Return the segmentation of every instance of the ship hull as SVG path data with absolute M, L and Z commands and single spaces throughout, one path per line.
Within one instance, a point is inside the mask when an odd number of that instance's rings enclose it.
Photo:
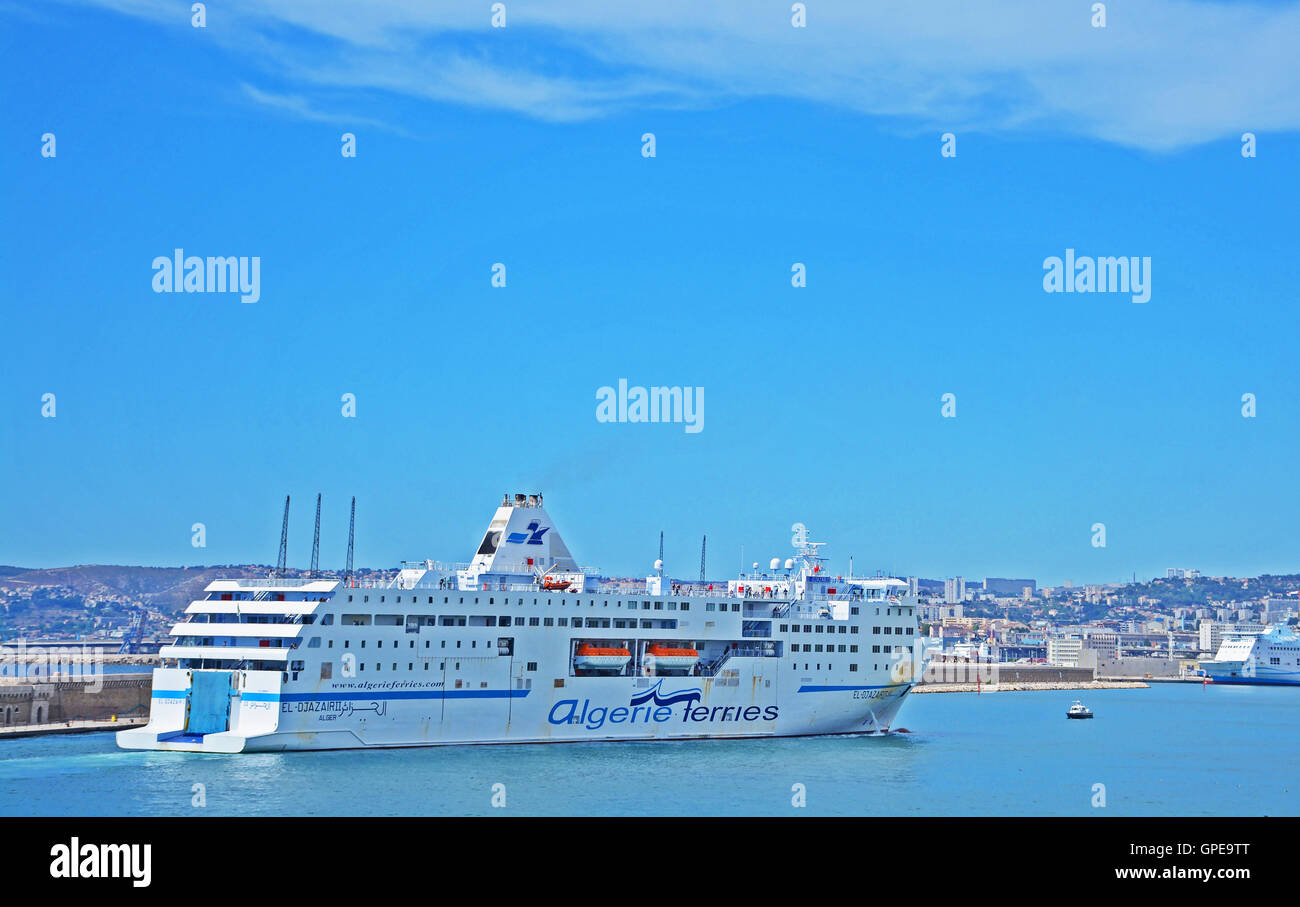
M 433 746 L 495 745 L 582 742 L 653 742 L 888 733 L 912 685 L 908 683 L 827 687 L 793 682 L 788 694 L 767 675 L 768 664 L 735 667 L 736 675 L 727 678 L 661 677 L 571 678 L 564 687 L 544 689 L 375 690 L 360 694 L 346 690 L 239 690 L 239 685 L 273 686 L 276 675 L 237 679 L 225 729 L 199 734 L 186 726 L 195 707 L 178 696 L 180 683 L 173 668 L 156 670 L 154 707 L 149 725 L 117 733 L 121 748 L 222 753 Z

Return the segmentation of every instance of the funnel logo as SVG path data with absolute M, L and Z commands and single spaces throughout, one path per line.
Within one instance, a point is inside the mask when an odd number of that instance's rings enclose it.
M 512 532 L 507 538 L 507 542 L 512 543 L 526 543 L 532 545 L 543 545 L 542 537 L 548 531 L 550 527 L 541 527 L 539 521 L 533 520 L 527 526 L 525 532 Z
M 656 706 L 671 706 L 678 703 L 685 703 L 688 710 L 690 705 L 697 702 L 702 698 L 700 688 L 695 688 L 662 696 L 660 694 L 662 679 L 648 690 L 633 696 L 630 701 L 631 706 L 645 705 L 651 702 Z

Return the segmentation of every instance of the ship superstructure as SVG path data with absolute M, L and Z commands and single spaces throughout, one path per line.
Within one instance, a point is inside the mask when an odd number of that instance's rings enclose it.
M 1300 640 L 1295 631 L 1284 626 L 1273 626 L 1261 633 L 1249 634 L 1226 634 L 1214 659 L 1201 661 L 1200 666 L 1207 676 L 1217 683 L 1261 684 L 1300 684 Z
M 829 576 L 817 545 L 801 538 L 797 556 L 725 582 L 683 581 L 664 576 L 661 560 L 645 580 L 612 580 L 576 563 L 537 494 L 503 499 L 469 564 L 408 563 L 383 583 L 312 579 L 217 580 L 188 608 L 154 674 L 150 723 L 116 735 L 121 748 L 233 752 L 431 745 L 886 733 L 923 666 L 914 663 L 916 604 L 901 579 Z

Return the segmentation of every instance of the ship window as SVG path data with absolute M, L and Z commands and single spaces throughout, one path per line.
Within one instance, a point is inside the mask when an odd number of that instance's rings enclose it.
M 560 688 L 564 687 L 564 678 L 556 678 L 554 681 L 554 688 Z
M 423 667 L 426 672 L 429 668 L 429 661 L 424 661 L 423 666 Z
M 539 626 L 540 622 L 539 618 L 535 617 L 531 617 L 529 620 L 529 626 Z
M 489 602 L 490 605 L 494 604 L 494 597 L 490 597 Z M 475 602 L 476 604 L 478 603 L 478 599 L 476 596 Z M 506 603 L 507 605 L 508 603 L 508 599 Z
M 445 662 L 440 662 L 439 670 L 441 671 L 445 671 Z
M 690 606 L 688 602 L 682 602 L 681 605 L 681 610 L 689 610 Z
M 358 670 L 360 671 L 364 671 L 365 669 L 365 665 L 364 663 L 360 663 L 359 665 L 358 663 Z
M 320 668 L 320 679 L 332 679 L 332 662 L 322 662 Z
M 554 618 L 548 617 L 544 619 L 544 626 L 554 626 Z
M 562 618 L 558 618 L 557 626 L 563 627 L 568 625 L 568 618 L 564 617 L 560 617 Z
M 663 610 L 663 602 L 654 602 L 654 610 Z
M 669 601 L 668 604 L 668 610 L 676 610 L 677 606 L 678 605 L 674 602 Z
M 371 624 L 371 616 L 368 614 L 342 614 L 342 620 L 343 624 L 353 626 L 367 626 Z
M 536 671 L 538 666 L 536 662 L 528 662 L 526 666 L 526 671 Z
M 320 648 L 320 637 L 314 637 L 309 640 L 308 644 L 308 648 Z
M 850 664 L 849 669 L 850 672 L 857 672 L 858 668 L 856 664 Z
M 322 626 L 333 625 L 334 623 L 334 615 L 331 613 L 323 616 L 321 623 Z
M 583 625 L 583 619 L 580 617 L 574 617 L 573 620 L 572 626 L 581 628 Z
M 712 612 L 716 609 L 714 603 L 706 603 L 706 612 Z
M 349 602 L 353 601 L 353 595 L 351 594 L 348 595 L 348 600 Z
M 858 646 L 856 645 L 850 645 L 849 649 L 851 653 L 855 653 L 858 652 Z

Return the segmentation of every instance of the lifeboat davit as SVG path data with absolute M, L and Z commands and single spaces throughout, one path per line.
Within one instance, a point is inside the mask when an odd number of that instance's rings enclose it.
M 563 591 L 567 589 L 572 585 L 571 581 L 565 580 L 554 579 L 550 577 L 544 577 L 542 583 L 542 589 L 546 591 Z
M 653 644 L 647 648 L 646 655 L 653 658 L 656 671 L 677 670 L 688 670 L 694 667 L 699 661 L 699 652 L 692 648 L 674 648 L 657 644 Z
M 628 649 L 615 647 L 598 647 L 587 643 L 579 644 L 575 654 L 574 661 L 575 667 L 582 670 L 607 672 L 612 671 L 621 671 L 631 659 L 631 654 Z

